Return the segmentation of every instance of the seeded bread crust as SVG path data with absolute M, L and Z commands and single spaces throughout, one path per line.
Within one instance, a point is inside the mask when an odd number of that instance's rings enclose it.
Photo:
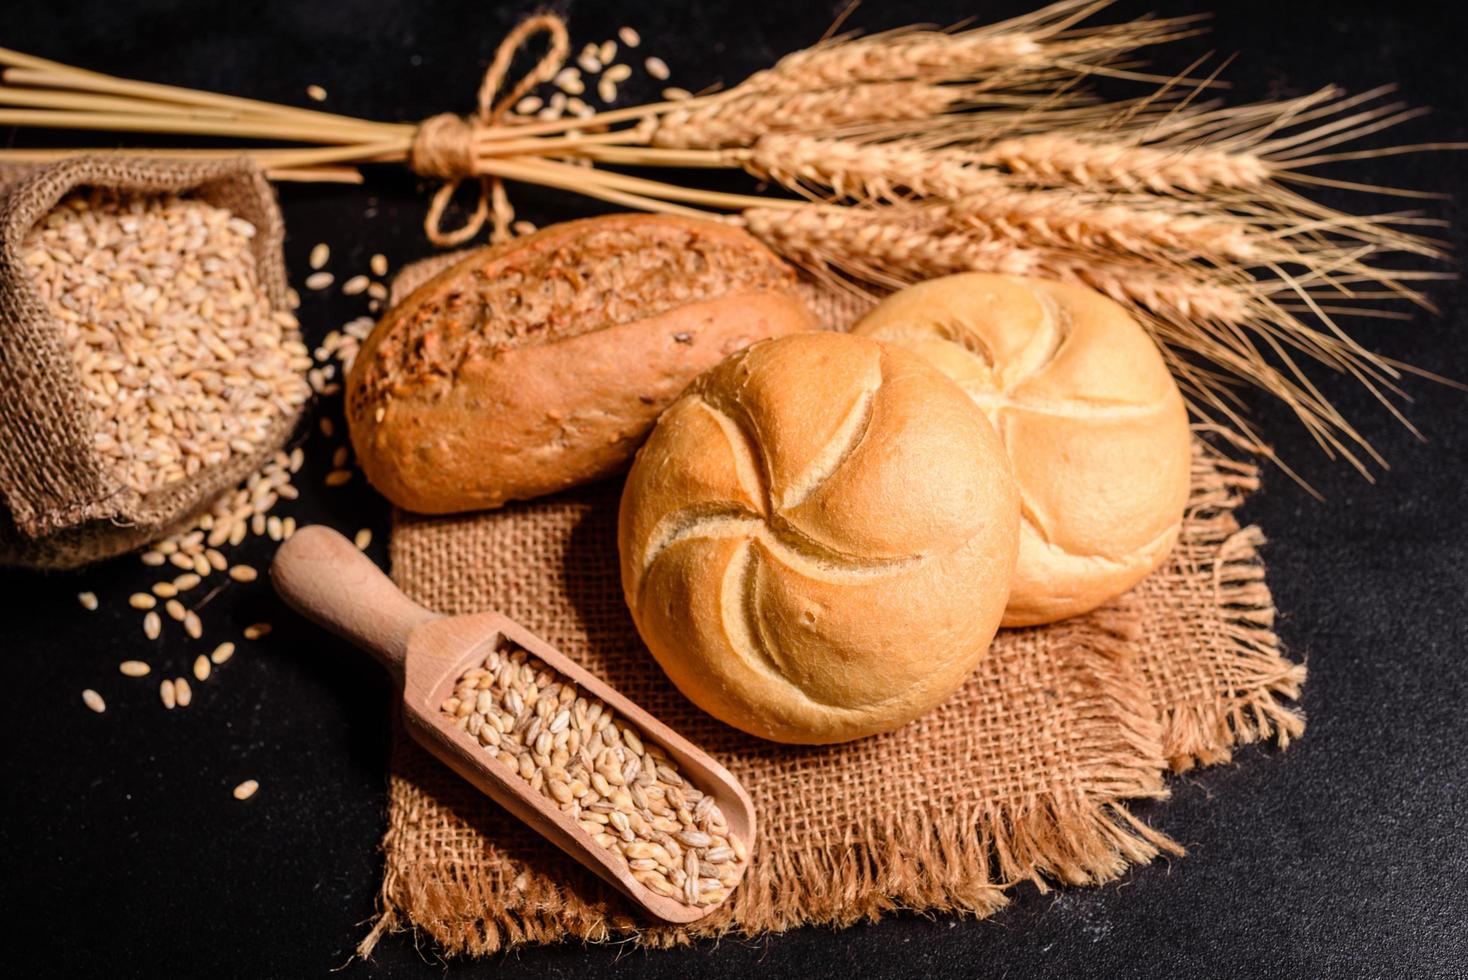
M 677 216 L 615 215 L 560 224 L 512 242 L 476 251 L 437 275 L 388 312 L 361 349 L 347 382 L 347 412 L 354 449 L 368 479 L 397 506 L 423 513 L 447 513 L 496 507 L 614 474 L 624 467 L 658 415 L 692 378 L 753 341 L 818 327 L 797 294 L 792 270 L 741 229 Z

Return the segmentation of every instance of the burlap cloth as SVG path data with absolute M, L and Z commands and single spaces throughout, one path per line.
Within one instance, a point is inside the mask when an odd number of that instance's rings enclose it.
M 414 926 L 450 953 L 482 954 L 524 943 L 635 937 L 654 946 L 812 924 L 845 925 L 897 909 L 988 915 L 1006 904 L 1005 890 L 1017 883 L 1098 883 L 1180 846 L 1132 815 L 1126 801 L 1166 797 L 1165 773 L 1227 760 L 1237 744 L 1271 738 L 1282 747 L 1303 730 L 1303 717 L 1284 702 L 1298 697 L 1305 668 L 1280 656 L 1256 528 L 1241 528 L 1232 513 L 1258 481 L 1253 467 L 1221 459 L 1200 446 L 1195 454 L 1192 496 L 1180 543 L 1169 562 L 1133 591 L 1097 613 L 1046 628 L 1003 632 L 969 682 L 938 710 L 894 733 L 835 747 L 790 747 L 757 740 L 711 719 L 680 696 L 642 647 L 621 597 L 615 539 L 619 480 L 490 513 L 443 518 L 396 514 L 391 550 L 392 576 L 415 600 L 450 614 L 496 608 L 544 637 L 721 760 L 746 786 L 759 810 L 760 834 L 749 874 L 726 906 L 691 927 L 659 926 L 635 915 L 624 900 L 465 783 L 397 730 L 390 758 L 389 816 L 380 915 L 360 949 L 366 955 L 385 932 Z M 828 324 L 846 325 L 853 309 L 821 297 Z
M 254 472 L 287 440 L 299 417 L 299 411 L 284 413 L 272 423 L 257 452 L 238 454 L 169 487 L 144 495 L 123 485 L 94 447 L 95 423 L 85 403 L 76 365 L 61 328 L 32 282 L 23 255 L 24 236 L 68 194 L 83 187 L 155 194 L 186 194 L 244 218 L 257 229 L 251 243 L 259 283 L 275 310 L 288 309 L 288 288 L 283 255 L 284 227 L 273 189 L 258 168 L 246 158 L 206 160 L 85 155 L 41 165 L 0 165 L 0 564 L 72 567 L 115 555 L 162 537 L 221 493 Z

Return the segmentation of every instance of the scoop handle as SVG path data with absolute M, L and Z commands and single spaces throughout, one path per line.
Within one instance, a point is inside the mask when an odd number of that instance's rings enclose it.
M 301 528 L 280 546 L 270 567 L 270 578 L 284 602 L 305 617 L 372 653 L 400 684 L 403 678 L 408 639 L 414 628 L 439 616 L 407 598 L 368 557 L 338 532 L 319 524 Z

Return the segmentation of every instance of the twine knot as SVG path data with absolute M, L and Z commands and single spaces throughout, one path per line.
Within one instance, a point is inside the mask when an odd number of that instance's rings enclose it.
M 502 40 L 479 88 L 476 114 L 465 117 L 442 112 L 419 123 L 409 153 L 409 165 L 416 174 L 444 181 L 432 198 L 423 226 L 430 241 L 439 248 L 457 245 L 476 237 L 492 211 L 495 223 L 493 238 L 497 241 L 507 238 L 514 213 L 499 177 L 480 177 L 480 190 L 474 211 L 460 228 L 447 230 L 441 224 L 448 204 L 463 180 L 477 176 L 476 143 L 480 133 L 495 126 L 516 102 L 534 87 L 555 77 L 569 53 L 569 39 L 563 18 L 554 14 L 542 14 L 526 18 Z M 549 37 L 547 50 L 536 65 L 496 100 L 516 53 L 530 38 L 543 32 Z
M 409 165 L 413 171 L 421 176 L 451 181 L 475 176 L 474 142 L 479 128 L 476 120 L 445 112 L 425 119 L 419 125 L 410 148 Z

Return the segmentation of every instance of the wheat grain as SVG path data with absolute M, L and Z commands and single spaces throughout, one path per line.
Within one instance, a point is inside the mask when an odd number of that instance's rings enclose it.
M 234 643 L 226 641 L 219 644 L 209 656 L 210 661 L 215 665 L 219 665 L 225 663 L 234 655 L 236 647 Z
M 133 609 L 146 610 L 156 607 L 156 601 L 155 597 L 146 593 L 135 593 L 129 596 L 129 604 Z
M 156 610 L 148 612 L 144 617 L 143 622 L 143 630 L 146 637 L 150 640 L 156 640 L 161 633 L 161 619 Z
M 381 253 L 374 253 L 369 260 L 369 266 L 373 275 L 380 277 L 386 275 L 389 270 L 389 264 L 385 255 Z
M 618 36 L 622 44 L 629 48 L 635 48 L 641 45 L 641 35 L 633 28 L 629 26 L 624 26 L 618 29 Z
M 82 396 L 94 419 L 93 447 L 123 487 L 144 495 L 194 477 L 236 455 L 261 452 L 278 418 L 303 404 L 309 393 L 298 372 L 304 366 L 295 346 L 296 324 L 291 315 L 273 310 L 259 282 L 251 242 L 255 229 L 226 211 L 198 200 L 104 193 L 100 190 L 68 196 L 26 234 L 21 248 L 28 272 L 41 298 L 63 328 L 63 342 L 76 363 Z
M 256 640 L 262 638 L 267 635 L 272 631 L 272 625 L 267 622 L 259 622 L 246 627 L 243 631 L 244 638 L 248 640 Z
M 322 270 L 328 262 L 330 257 L 330 248 L 327 242 L 319 242 L 314 246 L 309 254 L 308 261 L 309 267 L 313 270 Z
M 170 679 L 165 679 L 160 684 L 160 698 L 165 708 L 171 710 L 177 705 L 177 692 L 175 686 L 174 681 Z
M 95 593 L 89 592 L 82 592 L 77 595 L 78 603 L 87 611 L 93 611 L 97 610 L 99 603 Z
M 150 673 L 151 669 L 150 665 L 145 662 L 137 660 L 126 660 L 119 663 L 119 672 L 126 676 L 136 678 L 146 676 Z
M 237 785 L 232 791 L 232 794 L 235 799 L 241 801 L 247 800 L 253 796 L 259 790 L 259 784 L 257 780 L 249 779 Z
M 310 275 L 305 279 L 304 284 L 308 289 L 315 291 L 320 291 L 325 289 L 332 285 L 335 277 L 332 273 L 325 271 L 320 271 Z
M 317 102 L 323 102 L 327 99 L 328 95 L 327 91 L 321 86 L 316 84 L 312 84 L 307 87 L 306 92 L 310 99 Z
M 84 703 L 89 709 L 99 714 L 105 712 L 106 708 L 105 701 L 99 693 L 91 689 L 84 689 L 81 696 Z
M 647 73 L 653 78 L 660 81 L 666 81 L 670 76 L 670 70 L 665 61 L 657 56 L 650 56 L 644 60 L 644 67 Z
M 173 680 L 173 687 L 175 700 L 178 707 L 188 707 L 192 701 L 192 688 L 186 678 L 178 677 Z
M 211 674 L 212 666 L 210 657 L 203 655 L 198 655 L 193 664 L 193 673 L 196 679 L 201 682 L 207 681 Z

